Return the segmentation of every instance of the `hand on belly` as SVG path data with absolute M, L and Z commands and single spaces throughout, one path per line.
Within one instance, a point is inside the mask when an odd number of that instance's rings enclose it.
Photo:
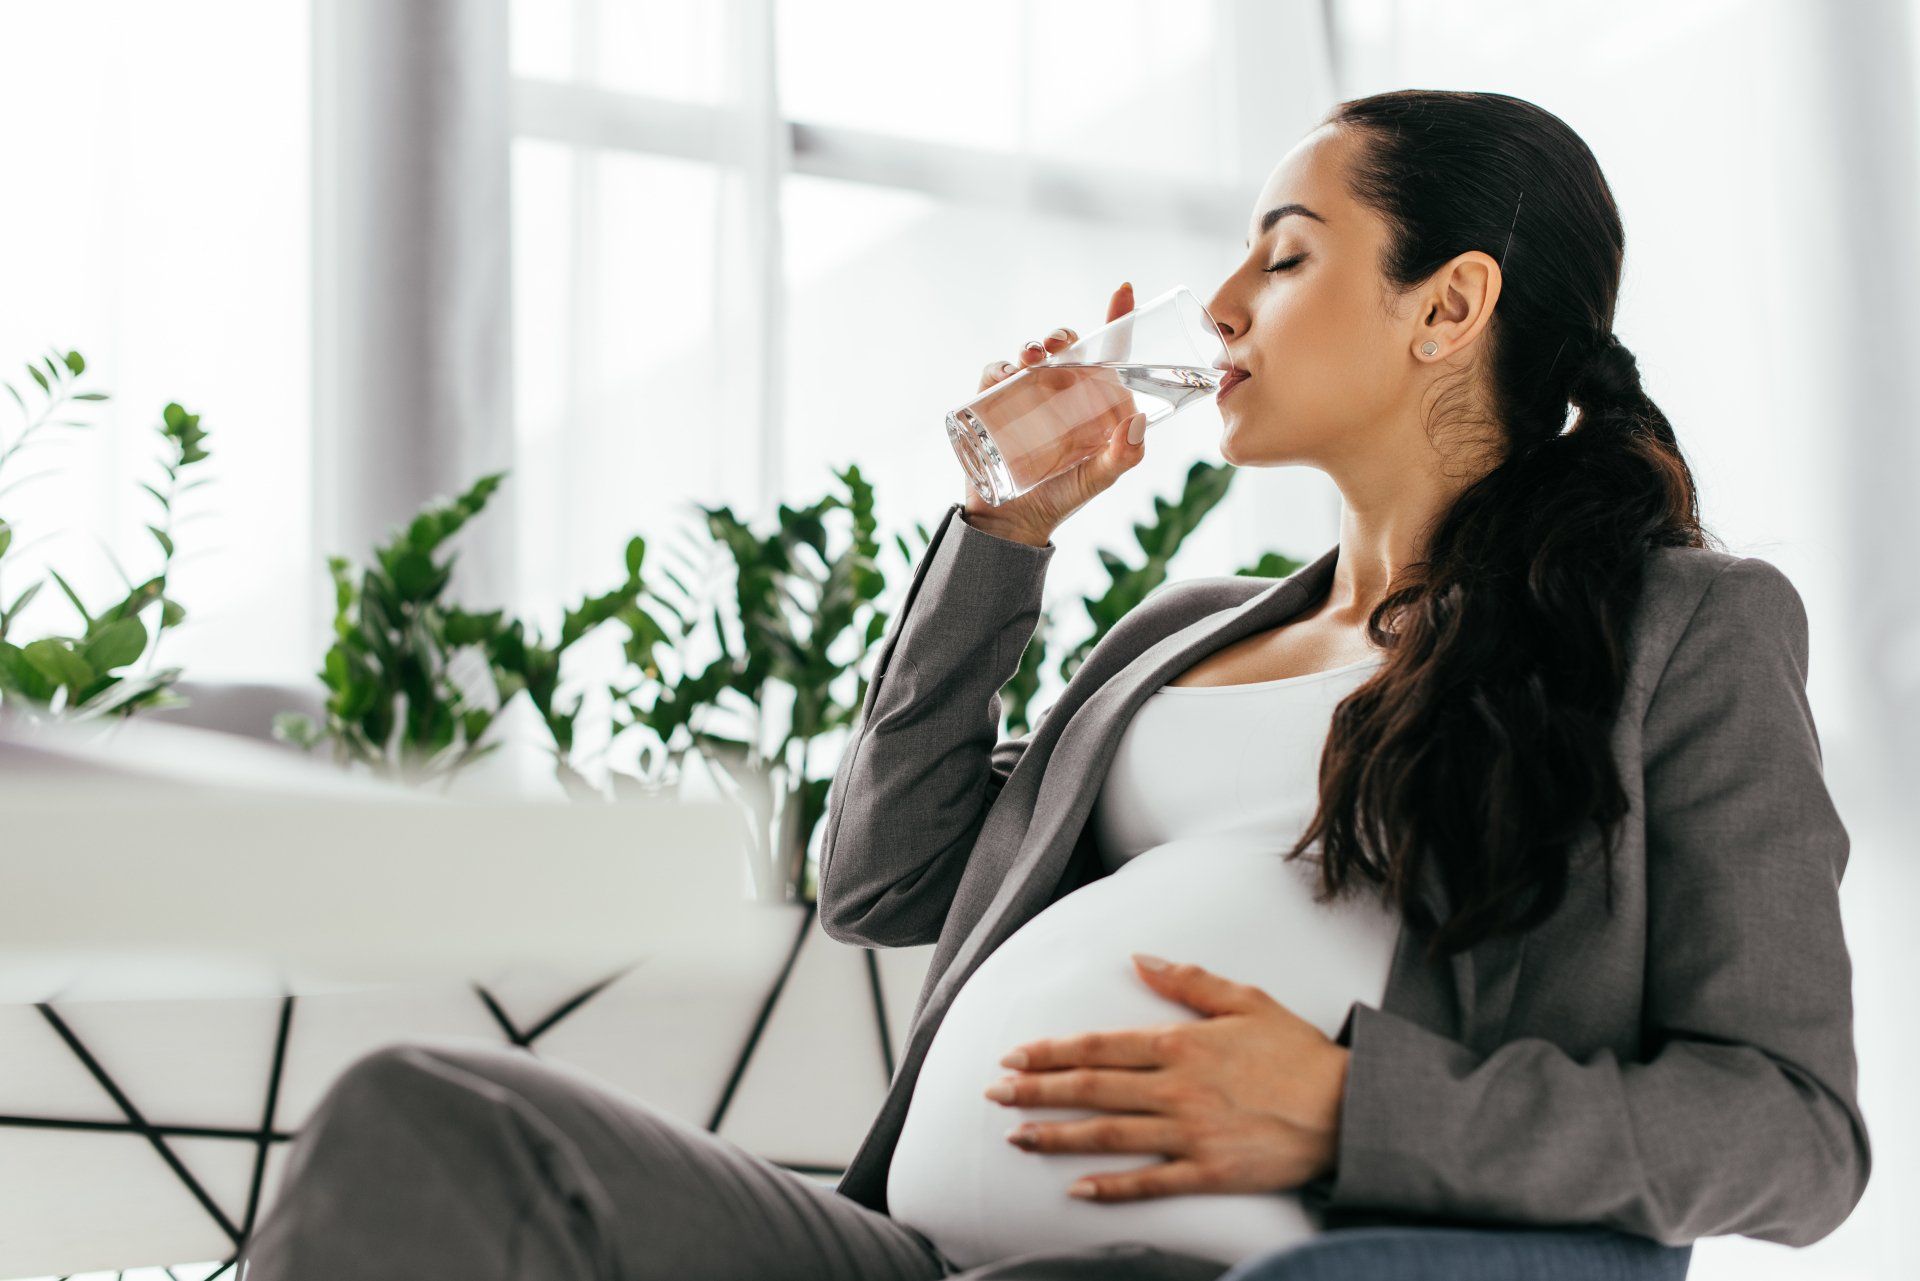
M 1021 1107 L 1086 1108 L 1113 1115 L 1015 1125 L 1007 1140 L 1033 1153 L 1163 1154 L 1165 1162 L 1084 1177 L 1068 1190 L 1092 1200 L 1116 1201 L 1198 1193 L 1266 1192 L 1293 1189 L 1333 1167 L 1349 1051 L 1261 989 L 1192 964 L 1175 963 L 1158 970 L 1136 952 L 1136 973 L 1153 992 L 1197 1012 L 1196 1020 L 1035 1039 L 1011 1048 L 1001 1064 L 1015 1070 L 987 1088 L 987 1097 L 1007 1107 L 1014 1122 Z
M 1236 848 L 1197 838 L 1160 847 L 1055 901 L 1012 933 L 968 975 L 947 1009 L 921 1063 L 887 1176 L 889 1212 L 927 1233 L 962 1267 L 1040 1247 L 1131 1239 L 1231 1261 L 1265 1252 L 1318 1230 L 1302 1198 L 1289 1192 L 1334 1158 L 1347 1052 L 1332 1041 L 1356 1001 L 1380 1002 L 1398 935 L 1398 917 L 1384 908 L 1317 904 L 1308 869 L 1257 847 Z M 1152 952 L 1194 965 L 1157 977 L 1129 959 L 1129 951 Z M 1010 1125 L 1035 1123 L 1040 1137 L 1024 1150 L 1004 1137 Z M 1015 1097 L 1004 1105 L 982 1095 L 997 1078 L 1009 1077 Z M 1077 1201 L 1067 1190 L 1082 1175 L 1092 1179 L 1094 1199 Z M 1029 1053 L 1028 1065 L 1009 1072 L 999 1061 L 1016 1048 Z

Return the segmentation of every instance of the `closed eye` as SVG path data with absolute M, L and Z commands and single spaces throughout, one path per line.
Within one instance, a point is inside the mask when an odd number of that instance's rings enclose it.
M 1274 272 L 1286 270 L 1296 266 L 1306 258 L 1306 254 L 1299 254 L 1264 268 L 1265 272 Z

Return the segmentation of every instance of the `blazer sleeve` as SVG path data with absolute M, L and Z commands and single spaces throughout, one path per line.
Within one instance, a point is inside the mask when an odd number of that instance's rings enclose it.
M 1547 1039 L 1517 1038 L 1484 1057 L 1411 1021 L 1356 1002 L 1337 1039 L 1351 1050 L 1335 1170 L 1307 1186 L 1310 1203 L 1528 1223 L 1597 1223 L 1673 1245 L 1730 1233 L 1799 1247 L 1821 1239 L 1846 1219 L 1868 1183 L 1872 1155 L 1857 1096 L 1850 971 L 1837 894 L 1851 844 L 1824 782 L 1821 750 L 1806 693 L 1808 626 L 1801 598 L 1783 572 L 1760 558 L 1738 558 L 1717 573 L 1680 638 L 1651 700 L 1643 728 L 1648 915 L 1644 1061 L 1620 1061 L 1608 1050 L 1577 1060 Z
M 1021 757 L 1030 736 L 1000 740 L 1001 688 L 1012 678 L 1038 623 L 1045 574 L 1056 546 L 1037 547 L 988 533 L 967 523 L 957 502 L 949 509 L 920 560 L 906 597 L 883 638 L 857 726 L 840 759 L 829 790 L 818 880 L 818 906 L 822 930 L 837 941 L 874 947 L 903 947 L 936 942 L 974 842 L 995 799 Z

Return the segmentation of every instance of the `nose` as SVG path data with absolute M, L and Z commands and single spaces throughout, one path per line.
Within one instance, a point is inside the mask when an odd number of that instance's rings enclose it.
M 1223 345 L 1228 351 L 1213 362 L 1214 367 L 1225 370 L 1233 368 L 1230 350 L 1232 342 L 1239 334 L 1233 323 L 1222 317 L 1220 308 L 1226 304 L 1220 292 L 1216 294 L 1208 303 L 1207 308 Z
M 1222 285 L 1206 303 L 1206 308 L 1216 327 L 1223 342 L 1229 344 L 1241 334 L 1241 328 L 1237 323 L 1238 314 L 1230 298 L 1231 279 Z

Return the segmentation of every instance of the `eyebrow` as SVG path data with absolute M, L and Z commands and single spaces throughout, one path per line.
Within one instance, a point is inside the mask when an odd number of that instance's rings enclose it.
M 1263 235 L 1286 216 L 1297 214 L 1309 217 L 1326 224 L 1327 220 L 1315 211 L 1296 203 L 1289 203 L 1266 211 L 1261 218 L 1259 234 Z M 1251 248 L 1250 239 L 1245 246 Z

